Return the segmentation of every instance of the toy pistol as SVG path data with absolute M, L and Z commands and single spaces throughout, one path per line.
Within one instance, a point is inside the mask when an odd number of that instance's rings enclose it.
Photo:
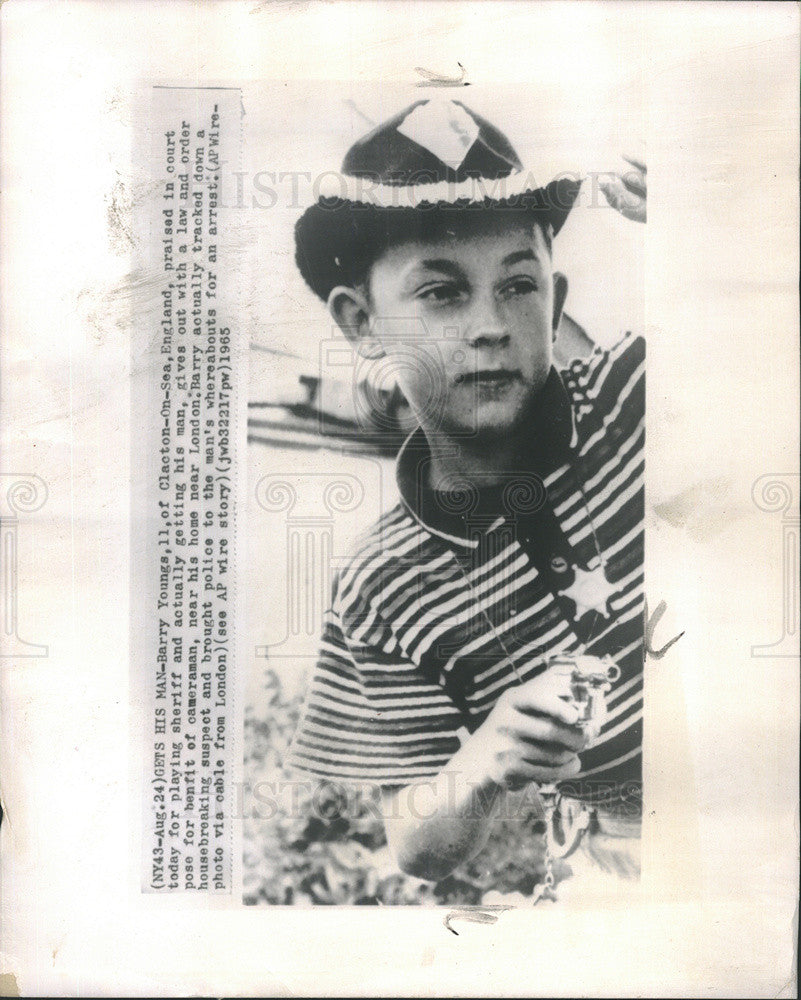
M 601 658 L 589 655 L 575 654 L 568 654 L 555 655 L 550 662 L 550 668 L 564 675 L 569 685 L 570 696 L 579 713 L 578 725 L 582 727 L 593 740 L 597 738 L 606 716 L 605 695 L 620 676 L 620 669 L 609 656 Z

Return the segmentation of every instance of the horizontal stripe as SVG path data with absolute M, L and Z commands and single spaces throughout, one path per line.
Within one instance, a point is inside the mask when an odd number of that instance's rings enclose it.
M 641 485 L 644 464 L 641 451 L 637 451 L 611 476 L 594 492 L 585 490 L 581 507 L 571 516 L 561 521 L 562 530 L 568 531 L 582 520 L 588 521 L 586 507 L 594 514 L 601 506 L 609 501 L 621 488 L 625 489 L 627 485 L 634 481 Z
M 642 480 L 640 476 L 628 485 L 616 498 L 601 506 L 600 501 L 591 507 L 593 515 L 595 534 L 597 538 L 601 529 L 615 514 L 619 512 L 626 502 L 636 496 L 643 490 Z M 571 544 L 575 545 L 581 539 L 592 535 L 593 526 L 588 520 L 586 526 L 574 534 L 569 536 Z
M 622 764 L 633 759 L 641 754 L 641 748 L 638 747 L 629 751 L 623 755 L 614 759 L 607 764 L 597 766 L 589 770 L 581 771 L 572 781 L 577 783 L 583 779 L 602 772 L 613 772 Z
M 580 504 L 583 508 L 584 499 L 594 496 L 607 485 L 609 478 L 625 463 L 630 462 L 632 458 L 641 459 L 644 442 L 644 429 L 643 425 L 638 425 L 633 433 L 617 451 L 612 453 L 589 478 L 583 482 L 583 494 L 579 491 L 571 489 L 566 500 L 554 508 L 555 513 L 562 519 L 576 506 Z

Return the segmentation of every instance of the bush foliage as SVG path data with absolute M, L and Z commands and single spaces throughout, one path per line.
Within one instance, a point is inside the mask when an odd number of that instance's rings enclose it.
M 263 675 L 263 690 L 258 711 L 250 706 L 245 717 L 245 786 L 243 790 L 245 902 L 249 904 L 339 905 L 426 904 L 474 904 L 529 897 L 544 871 L 541 811 L 535 798 L 516 798 L 516 806 L 496 821 L 489 842 L 482 852 L 443 881 L 430 883 L 404 875 L 396 867 L 388 850 L 376 792 L 368 789 L 350 788 L 287 772 L 281 761 L 297 724 L 302 698 L 286 698 L 275 670 L 267 668 Z

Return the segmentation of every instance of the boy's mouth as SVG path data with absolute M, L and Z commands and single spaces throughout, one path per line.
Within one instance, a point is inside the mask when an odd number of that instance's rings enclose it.
M 472 372 L 465 372 L 456 377 L 456 384 L 470 384 L 478 386 L 503 386 L 519 379 L 521 375 L 520 370 L 502 369 L 485 369 Z

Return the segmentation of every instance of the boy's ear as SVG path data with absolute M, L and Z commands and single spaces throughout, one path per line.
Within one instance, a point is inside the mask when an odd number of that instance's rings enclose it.
M 568 288 L 568 281 L 563 273 L 556 271 L 553 275 L 554 290 L 553 301 L 553 312 L 552 327 L 554 340 L 556 338 L 562 313 L 566 299 Z
M 384 353 L 379 340 L 372 334 L 369 305 L 365 294 L 358 289 L 348 286 L 337 286 L 330 292 L 327 303 L 329 311 L 343 333 L 364 358 L 380 358 Z

